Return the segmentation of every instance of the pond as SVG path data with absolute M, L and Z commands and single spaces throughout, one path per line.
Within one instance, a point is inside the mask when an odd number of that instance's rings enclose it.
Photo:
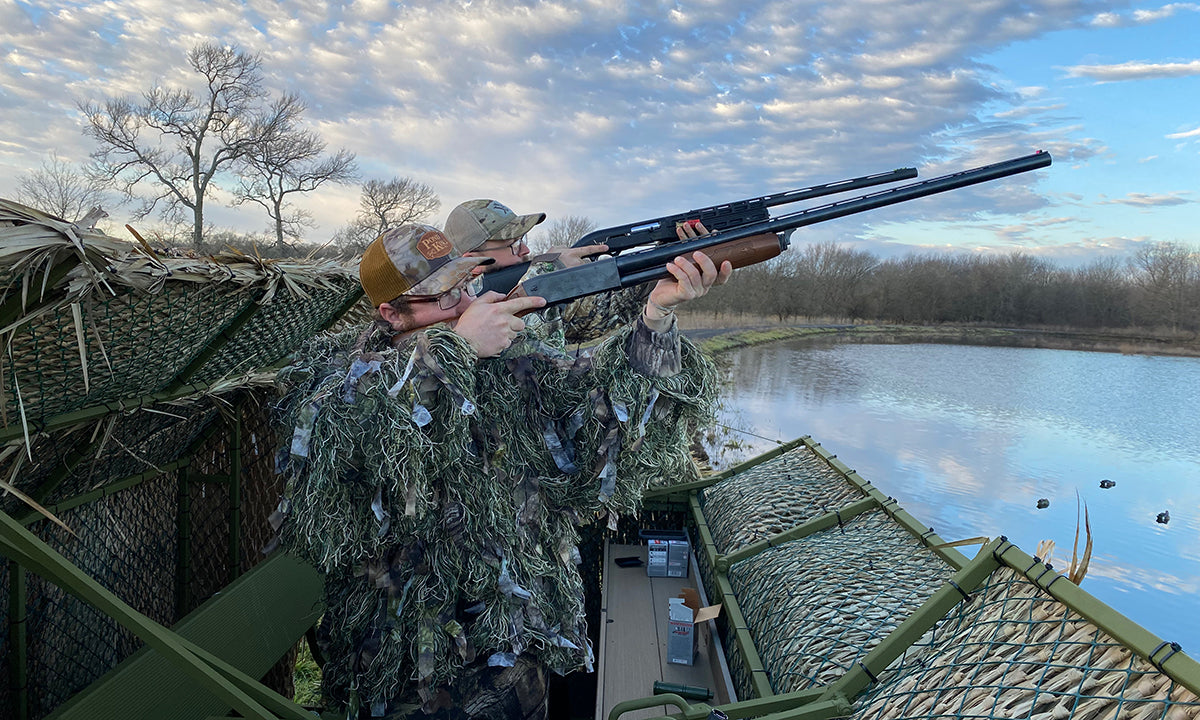
M 1194 657 L 1200 657 L 1200 595 L 1200 359 L 1156 357 L 1070 351 L 925 344 L 889 345 L 829 344 L 795 341 L 742 349 L 723 356 L 727 374 L 717 436 L 709 451 L 718 470 L 807 434 L 948 541 L 1004 535 L 1032 556 L 1040 540 L 1055 540 L 1054 567 L 1063 572 L 1069 563 L 1078 520 L 1081 553 L 1085 505 L 1094 540 L 1093 558 L 1081 587 L 1165 640 L 1178 642 Z M 1161 513 L 1169 513 L 1168 523 L 1157 522 Z

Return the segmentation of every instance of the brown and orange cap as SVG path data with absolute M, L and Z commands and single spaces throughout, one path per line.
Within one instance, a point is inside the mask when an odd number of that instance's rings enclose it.
M 487 240 L 515 240 L 525 235 L 535 226 L 545 220 L 546 213 L 518 215 L 506 206 L 494 200 L 486 199 L 465 201 L 453 209 L 447 219 L 445 225 L 445 233 L 469 251 L 477 249 Z
M 490 258 L 462 257 L 463 253 L 473 249 L 453 240 L 434 227 L 422 224 L 408 224 L 387 230 L 372 242 L 362 255 L 359 268 L 360 281 L 373 306 L 377 307 L 402 295 L 437 295 L 452 289 L 470 276 L 475 267 L 493 262 Z

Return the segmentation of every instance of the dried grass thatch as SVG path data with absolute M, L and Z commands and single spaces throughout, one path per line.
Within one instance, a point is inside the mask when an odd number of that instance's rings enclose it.
M 355 264 L 332 260 L 266 259 L 234 251 L 206 257 L 187 252 L 153 252 L 146 246 L 108 236 L 90 224 L 101 212 L 90 213 L 86 222 L 73 223 L 11 201 L 0 200 L 0 418 L 0 474 L 10 489 L 46 502 L 35 481 L 48 473 L 41 465 L 57 465 L 62 457 L 34 453 L 41 446 L 57 446 L 38 439 L 121 412 L 140 410 L 171 413 L 169 407 L 150 408 L 159 402 L 218 397 L 232 390 L 271 382 L 271 367 L 307 338 L 334 323 L 360 294 Z M 116 449 L 97 425 L 87 434 L 99 453 Z

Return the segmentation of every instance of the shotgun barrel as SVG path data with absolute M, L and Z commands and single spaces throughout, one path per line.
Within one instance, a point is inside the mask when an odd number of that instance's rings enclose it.
M 657 246 L 530 278 L 522 283 L 510 296 L 542 296 L 552 306 L 597 293 L 635 286 L 645 282 L 670 277 L 664 266 L 676 256 L 686 256 L 696 251 L 704 251 L 717 262 L 728 259 L 737 267 L 764 261 L 779 254 L 788 247 L 790 232 L 798 228 L 989 181 L 1049 166 L 1053 160 L 1048 152 L 1040 151 L 1032 154 L 864 195 L 797 212 L 712 233 L 699 238 Z

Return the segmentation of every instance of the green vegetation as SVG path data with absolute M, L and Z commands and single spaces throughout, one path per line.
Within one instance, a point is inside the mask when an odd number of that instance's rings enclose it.
M 313 658 L 307 639 L 298 645 L 299 650 L 293 675 L 294 687 L 294 702 L 305 707 L 321 706 L 321 670 Z

